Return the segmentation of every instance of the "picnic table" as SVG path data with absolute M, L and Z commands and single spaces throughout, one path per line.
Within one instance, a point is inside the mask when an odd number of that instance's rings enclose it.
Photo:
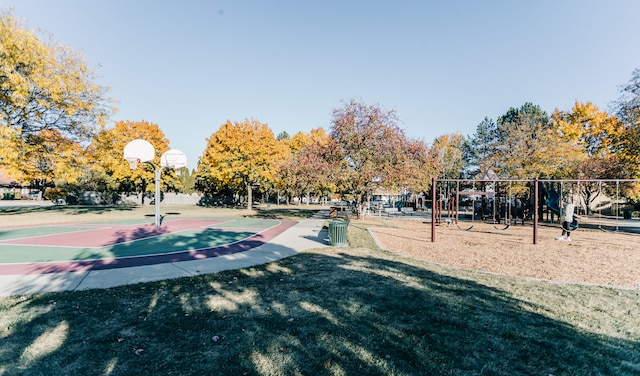
M 345 216 L 348 217 L 348 213 L 350 211 L 352 210 L 352 206 L 348 203 L 339 203 L 337 204 L 332 204 L 330 207 L 330 217 L 333 218 L 337 217 L 341 215 L 342 215 L 344 211 Z

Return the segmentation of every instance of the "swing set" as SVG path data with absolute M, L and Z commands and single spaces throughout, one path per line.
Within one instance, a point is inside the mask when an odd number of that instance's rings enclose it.
M 454 180 L 456 181 L 447 181 L 439 187 L 434 213 L 436 223 L 442 223 L 446 222 L 447 226 L 455 225 L 458 229 L 466 231 L 473 229 L 476 220 L 492 224 L 498 230 L 506 230 L 520 218 L 524 224 L 524 213 L 522 205 L 522 199 L 514 196 L 512 188 L 512 181 L 508 181 L 508 185 L 506 189 L 497 181 Z M 471 225 L 462 229 L 459 223 L 461 217 L 471 217 Z M 472 186 L 461 190 L 461 183 L 472 183 Z M 475 187 L 477 182 L 481 183 L 485 188 L 480 190 Z
M 588 218 L 591 212 L 591 205 L 596 199 L 601 198 L 597 208 L 599 220 L 593 224 L 586 222 L 582 226 L 597 228 L 606 232 L 619 232 L 620 184 L 625 182 L 640 183 L 640 179 L 614 179 L 610 180 L 596 179 L 569 180 L 547 179 L 516 179 L 494 180 L 464 179 L 440 179 L 432 178 L 431 200 L 432 204 L 431 239 L 435 243 L 435 227 L 437 223 L 445 223 L 449 226 L 455 225 L 459 230 L 472 231 L 476 220 L 490 223 L 498 230 L 507 230 L 520 219 L 523 226 L 526 221 L 532 220 L 533 234 L 533 244 L 537 244 L 539 219 L 546 214 L 548 223 L 553 223 L 555 215 L 560 220 L 567 203 L 572 203 L 585 214 L 579 218 Z M 578 230 L 579 226 L 577 220 L 573 220 L 565 230 L 572 232 Z M 462 227 L 459 222 L 460 217 L 468 217 L 470 213 L 470 226 Z M 604 217 L 603 209 L 608 208 L 614 214 L 613 219 Z M 615 200 L 604 201 L 606 187 L 610 197 L 615 191 Z M 614 226 L 605 223 L 614 220 Z M 570 187 L 565 193 L 566 183 Z M 475 189 L 480 185 L 485 189 Z M 599 187 L 595 193 L 593 186 Z M 611 184 L 615 183 L 614 191 Z
M 591 211 L 591 201 L 596 198 L 606 196 L 603 186 L 611 183 L 615 183 L 615 191 L 611 190 L 609 194 L 615 193 L 615 199 L 600 202 L 596 210 L 600 219 L 605 218 L 603 214 L 603 209 L 608 205 L 614 221 L 615 225 L 611 226 L 603 225 L 603 220 L 584 222 L 590 227 L 596 227 L 600 230 L 606 232 L 614 233 L 619 231 L 620 213 L 619 207 L 620 201 L 620 182 L 635 181 L 637 180 L 578 180 L 572 181 L 560 180 L 555 183 L 551 181 L 540 183 L 546 197 L 544 203 L 549 209 L 547 213 L 551 213 L 551 218 L 548 222 L 553 223 L 553 215 L 557 215 L 560 219 L 568 202 L 574 204 L 577 210 L 582 210 L 583 216 L 577 215 L 584 219 L 588 219 Z M 585 199 L 582 194 L 581 183 L 583 187 L 590 184 L 597 184 L 598 189 L 596 194 L 592 194 L 594 199 Z M 572 232 L 579 228 L 578 221 L 574 219 L 565 230 Z M 572 183 L 569 191 L 565 195 L 564 182 Z M 589 222 L 595 222 L 593 225 Z

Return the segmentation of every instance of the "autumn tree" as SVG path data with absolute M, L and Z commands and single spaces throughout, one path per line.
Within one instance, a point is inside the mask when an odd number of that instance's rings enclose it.
M 422 173 L 422 171 L 413 171 L 410 158 L 413 154 L 407 151 L 415 145 L 406 136 L 404 132 L 398 125 L 398 120 L 395 111 L 386 111 L 377 105 L 368 105 L 352 100 L 333 111 L 333 119 L 329 135 L 332 139 L 331 152 L 327 157 L 338 163 L 335 175 L 339 188 L 353 196 L 357 204 L 359 217 L 362 212 L 362 205 L 378 187 L 397 189 L 401 188 L 403 184 L 404 174 L 410 171 L 414 173 Z
M 552 121 L 553 125 L 561 134 L 564 139 L 573 144 L 580 146 L 589 157 L 615 153 L 619 150 L 620 138 L 624 131 L 624 126 L 616 117 L 600 110 L 592 102 L 583 103 L 576 101 L 574 106 L 571 111 L 562 111 L 556 110 L 552 115 Z
M 540 107 L 531 103 L 526 103 L 519 108 L 511 108 L 497 120 L 496 131 L 495 172 L 502 176 L 514 179 L 528 179 L 536 177 L 557 177 L 575 168 L 577 161 L 573 158 L 575 154 L 572 149 L 576 145 L 568 145 L 563 142 L 558 132 L 551 127 L 549 117 Z
M 96 190 L 108 193 L 135 193 L 140 194 L 140 202 L 144 203 L 145 196 L 151 196 L 155 191 L 155 176 L 154 167 L 159 167 L 160 157 L 164 152 L 170 149 L 168 140 L 157 124 L 144 121 L 133 122 L 129 121 L 118 121 L 113 128 L 103 130 L 96 135 L 89 149 L 92 161 L 85 183 L 92 186 Z M 152 161 L 153 165 L 141 163 L 132 171 L 128 163 L 123 156 L 125 146 L 134 139 L 143 139 L 152 144 L 155 150 L 156 156 Z M 163 169 L 161 182 L 164 190 L 177 191 L 182 187 L 174 171 L 170 169 Z
M 621 137 L 620 156 L 627 165 L 635 178 L 640 178 L 640 146 L 640 114 L 640 69 L 635 69 L 629 82 L 622 86 L 620 90 L 620 95 L 615 104 L 615 113 L 625 126 L 625 134 Z
M 74 172 L 79 159 L 79 147 L 86 144 L 99 127 L 103 125 L 112 111 L 110 99 L 106 97 L 107 89 L 94 83 L 95 77 L 80 55 L 63 45 L 43 42 L 33 33 L 25 29 L 10 15 L 0 15 L 0 127 L 6 128 L 2 132 L 4 146 L 13 152 L 14 158 L 0 158 L 0 167 L 6 168 L 15 179 L 24 180 L 46 179 L 50 181 L 73 180 L 78 176 Z M 15 164 L 16 158 L 21 163 Z
M 218 193 L 228 187 L 240 194 L 247 195 L 248 210 L 252 210 L 253 189 L 273 181 L 276 177 L 277 169 L 277 162 L 281 160 L 284 152 L 280 143 L 275 139 L 272 131 L 267 125 L 253 119 L 240 122 L 234 122 L 228 121 L 207 139 L 207 146 L 201 158 L 196 173 L 196 189 L 206 194 L 211 195 Z
M 466 148 L 466 141 L 464 136 L 460 134 L 445 134 L 436 138 L 433 143 L 431 150 L 431 154 L 437 167 L 438 171 L 437 176 L 441 178 L 462 178 L 464 173 L 465 163 L 464 156 L 464 152 Z
M 398 172 L 398 186 L 405 188 L 414 193 L 426 192 L 430 187 L 432 177 L 437 176 L 437 172 L 438 164 L 433 157 L 431 151 L 423 141 L 415 139 L 406 139 L 402 149 L 404 162 Z M 417 195 L 414 197 L 417 199 Z
M 86 165 L 85 151 L 80 144 L 63 136 L 56 129 L 43 129 L 30 136 L 28 141 L 18 136 L 17 131 L 8 127 L 0 127 L 2 135 L 0 146 L 3 152 L 2 157 L 5 171 L 17 181 L 24 185 L 28 185 L 39 190 L 44 193 L 46 188 L 57 186 L 61 187 L 68 184 L 75 184 L 82 175 Z
M 278 176 L 280 181 L 280 185 L 289 196 L 299 196 L 306 195 L 309 203 L 311 194 L 326 195 L 335 190 L 335 184 L 326 173 L 332 170 L 328 160 L 324 156 L 328 151 L 329 137 L 321 127 L 313 130 L 309 133 L 300 132 L 292 137 L 298 140 L 294 142 L 290 141 L 286 143 L 289 152 L 280 165 Z
M 562 137 L 565 147 L 573 147 L 573 154 L 576 165 L 574 169 L 569 172 L 569 178 L 578 179 L 618 179 L 630 177 L 631 173 L 625 170 L 625 165 L 620 153 L 621 140 L 625 132 L 624 126 L 616 116 L 606 113 L 590 102 L 584 103 L 576 101 L 574 107 L 569 111 L 562 111 L 556 110 L 552 115 L 552 125 Z M 586 182 L 580 185 L 580 192 L 589 210 L 593 201 L 602 193 L 601 184 Z

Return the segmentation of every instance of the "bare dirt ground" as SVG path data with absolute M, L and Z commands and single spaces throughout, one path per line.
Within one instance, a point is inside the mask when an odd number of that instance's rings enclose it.
M 555 241 L 561 232 L 560 226 L 539 226 L 537 244 L 533 245 L 533 229 L 531 225 L 513 225 L 506 230 L 500 230 L 503 226 L 475 222 L 472 230 L 464 231 L 455 226 L 436 225 L 436 241 L 431 243 L 431 226 L 429 220 L 414 220 L 399 219 L 390 221 L 394 228 L 376 226 L 376 221 L 364 222 L 382 247 L 388 250 L 408 257 L 451 266 L 507 275 L 574 283 L 594 284 L 621 287 L 640 288 L 640 235 L 604 232 L 596 229 L 580 229 L 571 234 L 572 242 Z M 471 223 L 460 223 L 460 228 L 468 228 Z

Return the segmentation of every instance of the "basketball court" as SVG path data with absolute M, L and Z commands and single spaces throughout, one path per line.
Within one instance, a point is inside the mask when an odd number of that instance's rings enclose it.
M 234 218 L 232 219 L 178 219 L 166 221 L 158 229 L 152 224 L 142 222 L 80 223 L 32 227 L 4 228 L 0 230 L 0 274 L 39 274 L 99 270 L 184 261 L 226 255 L 248 250 L 265 243 L 296 223 L 293 221 Z
M 0 228 L 0 296 L 42 292 L 114 287 L 127 284 L 196 275 L 246 267 L 277 260 L 311 248 L 327 246 L 327 232 L 323 228 L 324 218 L 320 217 L 301 221 L 248 218 L 182 218 L 166 220 L 158 228 L 149 218 L 122 221 L 69 223 L 52 225 L 5 227 Z

